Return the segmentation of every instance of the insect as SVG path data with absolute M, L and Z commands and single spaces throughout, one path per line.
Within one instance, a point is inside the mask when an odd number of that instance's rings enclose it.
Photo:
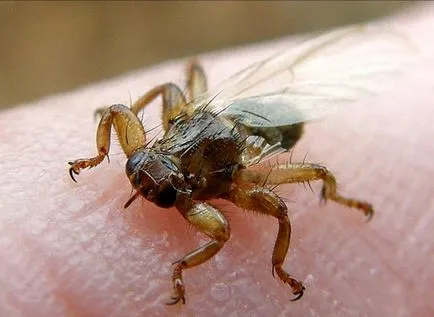
M 97 156 L 69 162 L 71 179 L 83 169 L 98 166 L 109 153 L 111 129 L 114 128 L 127 159 L 125 171 L 135 191 L 124 207 L 128 207 L 139 195 L 162 208 L 175 207 L 187 221 L 210 238 L 209 242 L 187 254 L 173 264 L 173 294 L 167 304 L 185 303 L 184 271 L 207 261 L 220 251 L 230 237 L 230 226 L 223 212 L 209 203 L 211 199 L 219 198 L 227 200 L 241 208 L 272 216 L 278 221 L 278 232 L 272 256 L 272 273 L 291 288 L 295 300 L 301 298 L 305 290 L 304 284 L 289 273 L 282 267 L 289 248 L 291 228 L 286 205 L 279 196 L 269 189 L 270 185 L 322 180 L 321 199 L 360 210 L 369 221 L 374 212 L 372 205 L 366 201 L 344 197 L 338 193 L 336 179 L 326 166 L 306 162 L 279 164 L 259 170 L 248 168 L 273 156 L 290 150 L 302 136 L 305 122 L 318 118 L 340 106 L 346 105 L 381 91 L 400 74 L 411 59 L 414 51 L 407 39 L 392 31 L 356 25 L 340 29 L 315 37 L 248 67 L 229 78 L 214 90 L 209 90 L 204 70 L 197 61 L 191 62 L 187 68 L 188 97 L 173 82 L 159 85 L 147 92 L 130 107 L 118 104 L 96 111 L 101 116 L 96 135 Z M 137 114 L 158 96 L 162 96 L 162 126 L 165 134 L 151 145 L 147 141 L 145 129 Z

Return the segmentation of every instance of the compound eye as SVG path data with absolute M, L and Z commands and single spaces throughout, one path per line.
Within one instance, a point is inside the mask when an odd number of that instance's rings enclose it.
M 126 164 L 126 172 L 129 177 L 132 174 L 137 172 L 140 168 L 148 156 L 148 153 L 144 151 L 139 151 L 131 156 L 128 160 Z

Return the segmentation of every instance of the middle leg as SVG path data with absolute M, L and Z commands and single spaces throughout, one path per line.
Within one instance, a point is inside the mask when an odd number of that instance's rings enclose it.
M 184 95 L 178 86 L 172 83 L 167 83 L 162 85 L 157 86 L 150 90 L 136 101 L 131 107 L 131 111 L 137 115 L 137 114 L 159 96 L 161 96 L 163 101 L 162 108 L 162 118 L 164 131 L 167 131 L 173 120 L 177 116 L 184 110 L 186 103 L 186 99 Z
M 162 118 L 164 130 L 166 131 L 174 121 L 176 117 L 182 114 L 191 114 L 193 105 L 189 105 L 186 97 L 178 86 L 172 83 L 167 83 L 157 86 L 150 90 L 136 101 L 132 106 L 131 111 L 137 115 L 142 110 L 160 95 L 163 101 L 162 108 Z M 207 82 L 205 73 L 201 65 L 196 60 L 192 60 L 187 67 L 187 86 L 190 100 L 194 99 L 207 90 Z
M 194 99 L 207 91 L 207 81 L 205 73 L 200 63 L 196 60 L 192 60 L 188 65 L 187 70 L 187 86 L 189 91 L 190 97 L 190 101 Z

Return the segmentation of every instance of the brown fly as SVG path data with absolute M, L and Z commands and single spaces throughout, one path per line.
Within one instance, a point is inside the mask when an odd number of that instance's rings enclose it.
M 175 262 L 172 278 L 173 294 L 167 304 L 185 303 L 185 289 L 182 274 L 184 270 L 204 263 L 220 251 L 230 236 L 230 226 L 224 214 L 207 201 L 217 198 L 225 199 L 242 208 L 275 217 L 279 227 L 272 257 L 272 273 L 289 286 L 297 301 L 306 289 L 301 282 L 285 271 L 283 265 L 289 246 L 291 229 L 286 206 L 282 199 L 268 188 L 274 185 L 322 180 L 321 199 L 360 210 L 369 221 L 374 212 L 371 203 L 339 195 L 335 177 L 325 166 L 307 162 L 279 164 L 258 170 L 249 167 L 292 148 L 302 135 L 304 122 L 318 118 L 339 106 L 351 103 L 381 91 L 399 76 L 412 57 L 413 49 L 406 39 L 395 32 L 361 26 L 352 26 L 315 37 L 262 61 L 252 65 L 230 77 L 214 90 L 209 91 L 204 71 L 199 63 L 192 61 L 187 69 L 187 85 L 189 96 L 185 96 L 177 85 L 168 83 L 155 87 L 129 107 L 118 103 L 97 112 L 101 115 L 96 138 L 98 154 L 94 157 L 72 161 L 69 172 L 72 179 L 83 169 L 98 166 L 109 153 L 111 129 L 113 125 L 127 159 L 126 173 L 136 192 L 124 207 L 129 205 L 140 195 L 161 208 L 174 208 L 190 223 L 210 238 L 210 242 L 194 250 Z M 145 130 L 137 114 L 158 96 L 162 96 L 162 122 L 164 135 L 151 146 L 147 143 Z

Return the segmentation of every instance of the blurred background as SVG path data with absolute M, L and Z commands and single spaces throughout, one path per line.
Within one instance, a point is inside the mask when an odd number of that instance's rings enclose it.
M 249 1 L 197 2 L 193 1 L 93 2 L 46 2 L 0 1 L 0 109 L 36 99 L 46 95 L 69 90 L 166 60 L 249 43 L 270 40 L 274 38 L 351 23 L 364 21 L 395 13 L 412 5 L 412 1 Z

